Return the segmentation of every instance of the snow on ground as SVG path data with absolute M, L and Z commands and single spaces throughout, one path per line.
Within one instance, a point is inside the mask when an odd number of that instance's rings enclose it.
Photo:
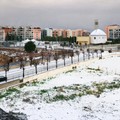
M 111 54 L 111 57 L 105 57 L 104 55 L 104 59 L 102 59 L 88 65 L 81 66 L 78 68 L 72 71 L 68 71 L 65 73 L 57 75 L 56 77 L 47 79 L 40 82 L 29 84 L 21 88 L 16 88 L 21 91 L 17 93 L 14 93 L 4 98 L 0 99 L 0 107 L 6 111 L 21 112 L 27 114 L 28 119 L 31 120 L 120 120 L 120 69 L 119 65 L 120 59 L 119 54 L 115 56 Z M 97 90 L 100 89 L 100 91 Z

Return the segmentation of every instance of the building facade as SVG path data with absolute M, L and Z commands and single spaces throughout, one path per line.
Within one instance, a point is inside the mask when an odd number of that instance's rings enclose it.
M 63 29 L 54 29 L 53 32 L 53 37 L 61 37 L 62 35 L 62 33 Z
M 75 29 L 77 30 L 72 30 L 72 36 L 75 37 L 85 36 L 89 36 L 90 33 L 86 30 L 80 29 Z
M 82 37 L 77 37 L 76 41 L 77 41 L 79 45 L 89 45 L 90 43 L 90 37 L 88 36 L 80 36 Z
M 5 32 L 1 27 L 0 30 L 0 41 L 5 41 Z
M 105 27 L 105 31 L 107 35 L 107 39 L 120 39 L 120 25 L 110 25 Z
M 21 26 L 17 28 L 17 36 L 19 41 L 25 40 L 25 28 Z
M 94 30 L 92 33 L 91 31 L 90 38 L 90 43 L 93 44 L 103 44 L 107 42 L 107 36 L 105 32 L 100 29 L 98 29 Z
M 34 27 L 32 31 L 33 31 L 33 39 L 37 40 L 41 40 L 41 28 L 39 27 Z

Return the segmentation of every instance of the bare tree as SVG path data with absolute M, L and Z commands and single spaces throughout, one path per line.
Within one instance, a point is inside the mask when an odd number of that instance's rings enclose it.
M 79 61 L 79 57 L 80 53 L 77 49 L 76 53 L 78 56 L 78 63 Z
M 73 64 L 73 58 L 74 54 L 73 50 L 70 50 L 68 51 L 71 58 L 71 64 Z
M 33 55 L 32 53 L 29 54 L 30 66 L 32 65 Z
M 82 51 L 83 55 L 83 61 L 85 61 L 85 53 L 86 52 Z
M 20 68 L 21 69 L 22 67 L 23 71 L 23 79 L 25 76 L 24 70 L 25 71 L 26 58 L 27 57 L 19 56 Z
M 47 52 L 45 56 L 46 56 L 47 64 L 47 72 L 49 68 L 48 64 L 50 61 L 51 53 L 49 52 Z
M 66 64 L 65 60 L 66 56 L 66 51 L 64 49 L 62 52 L 62 57 L 64 61 L 64 67 Z
M 98 50 L 96 49 L 93 51 L 95 52 L 97 57 L 98 57 Z
M 35 67 L 35 72 L 37 75 L 37 67 L 39 64 L 39 59 L 34 59 L 32 62 L 32 63 Z
M 58 67 L 57 63 L 58 63 L 59 56 L 56 52 L 54 55 L 54 59 L 56 62 L 56 69 Z
M 87 49 L 88 59 L 90 59 L 90 49 Z
M 5 72 L 5 76 L 7 79 L 7 72 L 9 71 L 10 67 L 10 63 L 11 63 L 13 59 L 10 57 L 6 56 L 3 67 L 4 67 Z

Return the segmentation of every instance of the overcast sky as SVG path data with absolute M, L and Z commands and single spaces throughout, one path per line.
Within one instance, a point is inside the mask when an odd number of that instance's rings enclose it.
M 74 29 L 83 28 L 81 29 L 93 30 L 94 28 L 94 19 L 98 19 L 99 21 L 99 28 L 103 30 L 105 25 L 114 24 L 119 24 L 120 26 L 120 0 L 0 0 L 0 26 L 8 25 L 9 26 L 25 26 L 29 25 L 34 26 L 39 26 L 42 28 L 48 27 L 57 28 Z

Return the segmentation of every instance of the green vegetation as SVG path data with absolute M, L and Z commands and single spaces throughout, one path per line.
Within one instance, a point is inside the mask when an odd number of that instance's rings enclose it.
M 36 46 L 32 41 L 30 41 L 26 43 L 24 47 L 25 51 L 29 53 L 33 52 L 34 50 L 35 52 Z
M 78 84 L 75 84 L 71 86 L 67 86 L 55 87 L 52 89 L 46 90 L 42 90 L 40 91 L 41 95 L 45 98 L 44 100 L 46 100 L 46 97 L 49 97 L 48 96 L 48 95 L 46 96 L 46 93 L 49 91 L 49 95 L 50 93 L 54 94 L 51 96 L 50 95 L 49 102 L 54 102 L 63 100 L 67 100 L 66 101 L 75 99 L 77 97 L 81 97 L 87 95 L 93 95 L 97 97 L 100 97 L 101 94 L 107 90 L 107 91 L 111 90 L 109 91 L 120 88 L 120 80 L 114 80 L 114 81 L 110 83 L 106 82 L 96 83 L 97 82 L 92 83 L 92 85 L 90 86 Z M 48 101 L 48 100 L 46 101 L 47 103 Z
M 15 88 L 10 88 L 4 92 L 1 92 L 0 95 L 0 99 L 4 97 L 7 97 L 8 95 L 12 95 L 11 94 L 16 92 L 17 93 L 21 92 L 17 89 Z
M 74 71 L 74 69 L 70 70 L 69 70 L 64 73 L 70 73 Z
M 97 68 L 89 68 L 89 67 L 86 69 L 96 71 L 101 71 L 99 67 Z
M 76 37 L 72 37 L 68 38 L 69 37 L 63 38 L 62 36 L 58 37 L 54 37 L 46 36 L 44 37 L 42 37 L 42 41 L 49 41 L 50 43 L 50 41 L 54 42 L 58 42 L 65 46 L 66 45 L 71 45 L 71 44 L 76 42 Z
M 20 88 L 24 88 L 22 87 L 27 86 L 27 83 L 23 83 L 19 85 Z
M 40 93 L 41 95 L 48 92 L 48 90 L 41 90 Z

